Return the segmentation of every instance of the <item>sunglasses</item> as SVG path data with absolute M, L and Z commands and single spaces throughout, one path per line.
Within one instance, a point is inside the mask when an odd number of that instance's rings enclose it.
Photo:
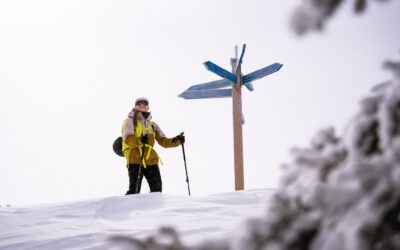
M 135 106 L 138 106 L 143 105 L 148 106 L 148 102 L 146 101 L 140 101 L 136 102 Z

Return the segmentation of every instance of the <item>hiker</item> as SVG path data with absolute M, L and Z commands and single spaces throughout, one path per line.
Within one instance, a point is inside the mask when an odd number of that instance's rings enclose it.
M 124 121 L 122 128 L 122 151 L 127 161 L 127 165 L 129 176 L 129 189 L 126 193 L 126 195 L 140 193 L 142 178 L 145 177 L 150 188 L 150 192 L 162 192 L 162 182 L 158 164 L 159 160 L 159 156 L 153 148 L 155 141 L 156 141 L 163 147 L 167 148 L 179 146 L 185 142 L 185 138 L 183 133 L 172 138 L 167 138 L 163 132 L 157 124 L 151 120 L 151 115 L 149 111 L 149 103 L 148 99 L 144 97 L 136 98 L 135 106 Z

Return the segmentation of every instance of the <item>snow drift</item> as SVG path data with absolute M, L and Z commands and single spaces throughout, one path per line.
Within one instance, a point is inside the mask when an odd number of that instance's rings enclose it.
M 60 250 L 73 249 L 77 250 L 102 249 L 111 249 L 113 244 L 108 239 L 113 236 L 134 236 L 140 239 L 144 239 L 154 234 L 160 226 L 163 232 L 168 232 L 165 226 L 173 225 L 180 233 L 180 239 L 186 244 L 194 244 L 207 238 L 229 238 L 233 231 L 245 217 L 261 215 L 262 210 L 259 204 L 265 204 L 273 192 L 269 190 L 252 190 L 242 192 L 218 194 L 201 197 L 189 197 L 171 196 L 159 193 L 155 193 L 126 196 L 120 196 L 66 203 L 24 207 L 4 206 L 0 207 L 0 250 L 7 250 Z

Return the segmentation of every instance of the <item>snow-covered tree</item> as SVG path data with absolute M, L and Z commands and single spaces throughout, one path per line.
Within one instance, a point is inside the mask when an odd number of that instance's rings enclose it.
M 303 35 L 311 31 L 315 30 L 320 31 L 324 29 L 326 23 L 336 12 L 339 8 L 340 5 L 344 4 L 345 0 L 302 0 L 301 4 L 296 10 L 292 17 L 291 23 L 293 28 L 298 35 Z M 355 13 L 361 13 L 365 11 L 367 7 L 368 2 L 372 2 L 373 0 L 356 0 L 352 0 L 353 4 L 353 8 Z M 389 0 L 374 0 L 378 2 L 385 2 Z

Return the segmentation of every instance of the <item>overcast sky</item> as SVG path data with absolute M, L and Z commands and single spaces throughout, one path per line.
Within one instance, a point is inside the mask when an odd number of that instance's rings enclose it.
M 201 63 L 209 60 L 230 70 L 229 60 L 234 54 L 234 45 L 248 44 L 242 68 L 245 74 L 278 61 L 284 65 L 279 72 L 254 82 L 255 91 L 249 92 L 243 88 L 244 141 L 245 189 L 274 188 L 278 185 L 281 164 L 290 161 L 289 150 L 295 146 L 306 146 L 318 129 L 333 126 L 339 135 L 343 133 L 346 123 L 355 113 L 360 99 L 367 94 L 372 86 L 389 79 L 390 75 L 380 66 L 385 59 L 398 59 L 400 46 L 400 1 L 392 1 L 386 4 L 372 3 L 364 15 L 354 16 L 350 6 L 343 6 L 328 25 L 323 33 L 309 35 L 304 38 L 297 38 L 289 27 L 290 16 L 300 1 L 233 0 L 107 1 L 0 1 L 0 204 L 23 205 L 85 199 L 125 194 L 129 183 L 124 160 L 113 153 L 112 142 L 120 133 L 122 123 L 138 96 L 148 96 L 153 118 L 170 138 L 184 130 L 187 140 L 185 147 L 192 195 L 199 195 L 234 191 L 233 160 L 232 99 L 184 100 L 176 96 L 190 86 L 220 78 L 205 69 Z M 164 194 L 187 195 L 186 179 L 181 148 L 167 149 L 156 146 L 165 165 L 161 167 Z M 144 191 L 148 192 L 147 182 L 143 182 Z

